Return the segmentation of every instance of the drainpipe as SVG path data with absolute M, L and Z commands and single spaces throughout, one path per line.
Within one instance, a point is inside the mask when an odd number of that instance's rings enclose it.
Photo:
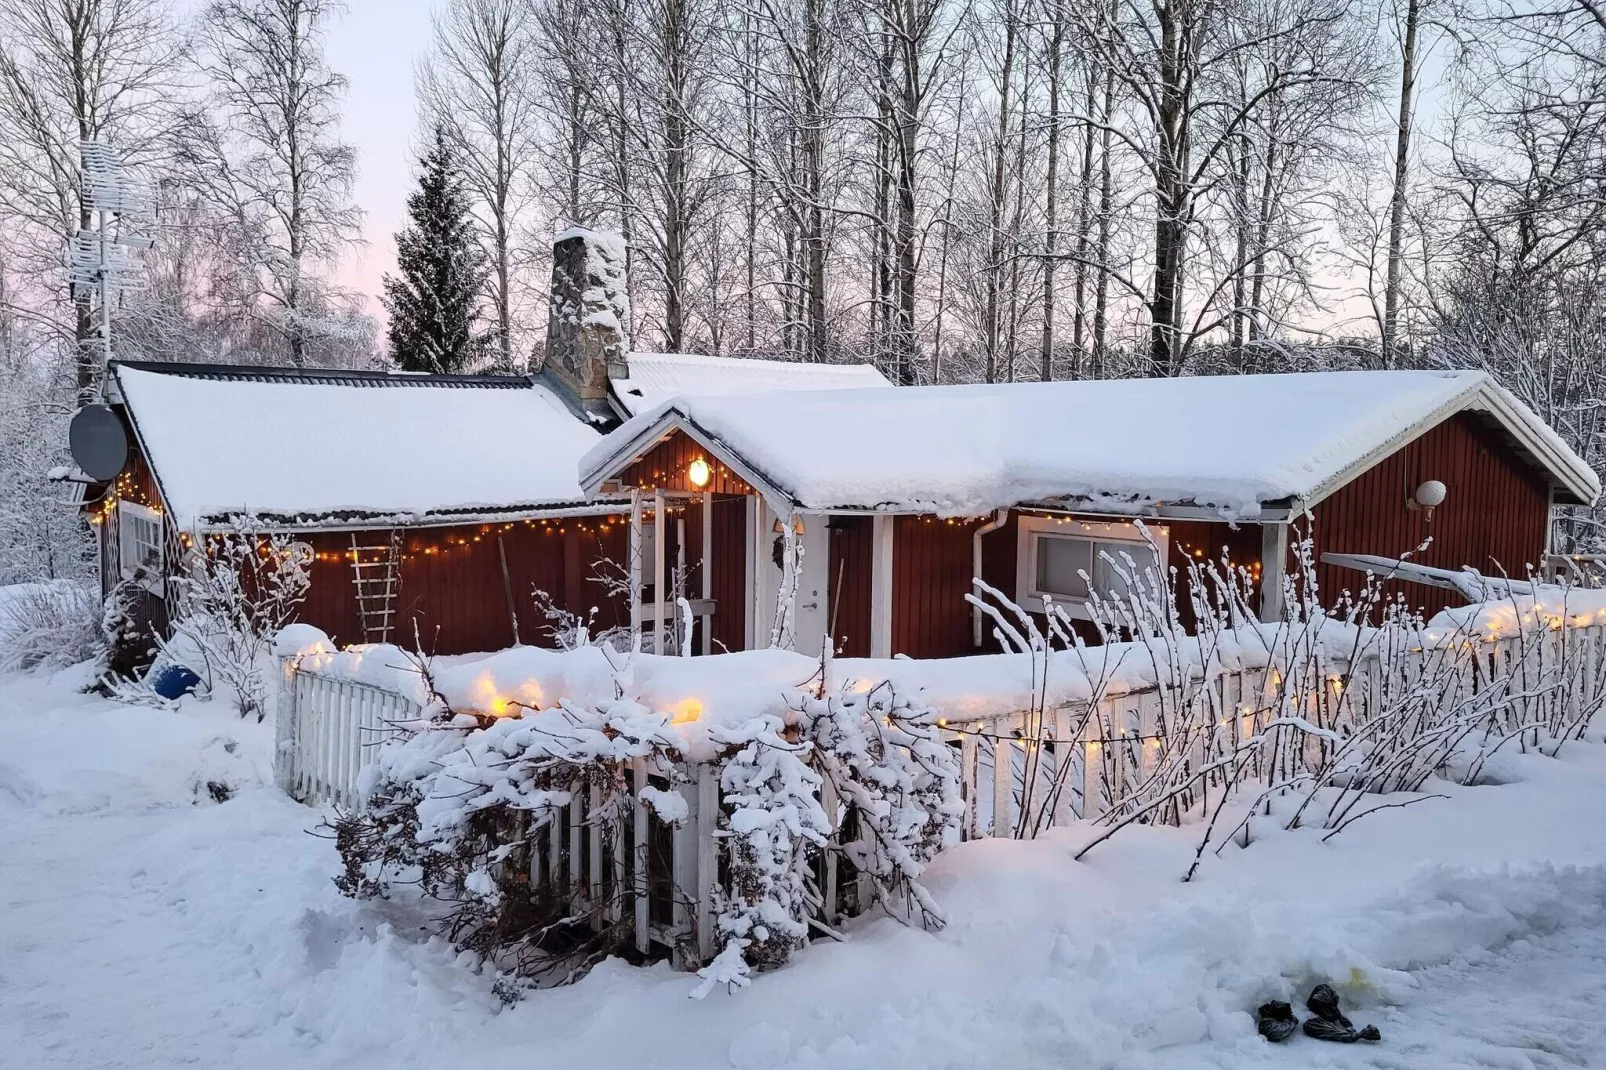
M 1001 508 L 996 511 L 994 518 L 978 527 L 973 534 L 972 551 L 973 577 L 980 577 L 982 573 L 982 537 L 1003 527 L 1007 521 L 1009 510 Z M 979 649 L 983 641 L 984 621 L 982 608 L 973 605 L 971 609 L 972 623 L 972 641 L 973 649 Z

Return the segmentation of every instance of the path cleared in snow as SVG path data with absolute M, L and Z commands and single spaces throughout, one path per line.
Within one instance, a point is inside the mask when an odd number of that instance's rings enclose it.
M 1265 1068 L 1348 1067 L 1400 1070 L 1467 1070 L 1592 1067 L 1606 1065 L 1606 928 L 1569 927 L 1546 935 L 1519 939 L 1493 953 L 1473 956 L 1479 961 L 1426 968 L 1416 974 L 1421 986 L 1399 1007 L 1367 1007 L 1348 1015 L 1359 1025 L 1374 1023 L 1383 1031 L 1384 1043 L 1346 1046 L 1312 1040 L 1299 1033 L 1283 1044 L 1187 1045 L 1164 1052 L 1155 1063 L 1156 1070 L 1182 1070 L 1193 1067 Z
M 1368 819 L 1325 846 L 1311 832 L 1269 834 L 1248 851 L 1229 850 L 1192 886 L 1177 883 L 1193 846 L 1186 831 L 1152 830 L 1117 839 L 1074 864 L 1075 830 L 1035 844 L 975 842 L 939 859 L 931 883 L 952 924 L 934 936 L 878 919 L 854 925 L 850 943 L 818 945 L 741 994 L 690 1001 L 687 975 L 607 963 L 580 984 L 501 1010 L 486 979 L 391 907 L 346 901 L 332 890 L 333 849 L 308 833 L 320 817 L 265 786 L 271 726 L 247 725 L 204 703 L 169 712 L 128 708 L 73 693 L 73 677 L 0 679 L 0 1063 L 35 1070 L 97 1067 L 532 1067 L 1133 1067 L 1577 1067 L 1606 1060 L 1606 746 L 1572 747 L 1559 762 L 1513 756 L 1503 769 L 1512 782 Z M 1256 1037 L 1248 1010 L 1265 998 L 1301 998 L 1321 978 L 1337 981 L 1355 1020 L 1379 1024 L 1384 1044 L 1341 1048 L 1300 1037 L 1277 1049 Z M 210 801 L 207 779 L 242 789 L 222 806 Z

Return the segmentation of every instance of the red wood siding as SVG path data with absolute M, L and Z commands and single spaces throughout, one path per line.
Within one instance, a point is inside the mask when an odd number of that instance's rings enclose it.
M 628 520 L 620 517 L 591 517 L 404 530 L 396 629 L 390 640 L 411 647 L 415 621 L 424 650 L 444 654 L 496 650 L 512 645 L 513 630 L 497 547 L 498 537 L 505 548 L 520 640 L 529 646 L 551 643 L 549 624 L 536 608 L 534 589 L 546 590 L 558 607 L 584 616 L 597 606 L 596 631 L 627 622 L 627 611 L 590 577 L 599 558 L 624 563 L 628 537 Z M 315 532 L 304 536 L 318 554 L 312 569 L 312 584 L 299 617 L 327 632 L 340 644 L 362 642 L 349 557 L 352 540 L 351 532 Z M 359 545 L 385 545 L 389 529 L 355 533 Z
M 894 519 L 893 572 L 892 651 L 914 658 L 951 657 L 971 651 L 970 612 L 964 595 L 972 589 L 972 536 L 982 520 L 948 520 L 930 516 L 899 516 Z
M 835 648 L 840 656 L 868 657 L 870 653 L 871 577 L 874 520 L 868 516 L 837 515 L 830 519 L 829 602 Z
M 1254 524 L 1240 524 L 1235 528 L 1225 522 L 1172 520 L 1164 522 L 1169 532 L 1168 566 L 1176 571 L 1176 593 L 1179 616 L 1190 630 L 1195 624 L 1188 572 L 1190 561 L 1207 561 L 1219 566 L 1224 551 L 1232 567 L 1250 568 L 1252 575 L 1258 576 L 1262 546 L 1262 528 Z M 1259 599 L 1258 590 L 1251 600 L 1251 608 L 1258 612 Z
M 1524 576 L 1528 565 L 1539 566 L 1546 545 L 1549 523 L 1549 486 L 1473 415 L 1463 413 L 1444 422 L 1368 470 L 1314 508 L 1315 550 L 1393 556 L 1412 551 L 1431 535 L 1433 543 L 1414 559 L 1430 566 L 1455 569 L 1467 564 L 1482 571 Z M 1389 586 L 1403 594 L 1409 604 L 1430 613 L 1463 601 L 1451 591 L 1401 582 Z M 1357 589 L 1363 581 L 1361 572 L 1318 564 L 1317 576 L 1323 602 L 1330 604 L 1346 589 Z M 1405 503 L 1417 486 L 1433 478 L 1447 486 L 1447 500 L 1428 517 L 1425 511 L 1408 509 Z
M 745 648 L 745 633 L 748 596 L 746 574 L 746 537 L 747 501 L 745 495 L 716 495 L 714 499 L 712 532 L 713 578 L 712 591 L 716 606 L 711 633 L 715 652 L 738 651 Z
M 722 494 L 751 494 L 752 489 L 724 465 L 722 461 L 695 441 L 677 430 L 671 433 L 669 437 L 650 448 L 637 460 L 624 469 L 618 478 L 623 487 L 687 492 L 707 490 Z M 708 462 L 712 471 L 709 483 L 704 487 L 692 486 L 686 469 L 698 456 Z

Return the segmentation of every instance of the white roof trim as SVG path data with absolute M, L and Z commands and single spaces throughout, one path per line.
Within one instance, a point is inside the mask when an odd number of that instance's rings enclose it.
M 582 489 L 591 497 L 600 494 L 603 483 L 619 474 L 675 431 L 680 431 L 720 458 L 722 462 L 772 504 L 796 508 L 800 504 L 791 495 L 778 489 L 771 480 L 757 473 L 745 459 L 716 437 L 705 431 L 671 402 L 659 417 L 605 458 L 590 471 L 581 471 L 580 476 Z
M 1482 379 L 1328 479 L 1315 489 L 1303 504 L 1305 508 L 1313 507 L 1375 465 L 1457 413 L 1469 411 L 1488 413 L 1567 490 L 1585 504 L 1593 504 L 1601 492 L 1598 476 L 1542 422 L 1532 410 L 1488 379 Z

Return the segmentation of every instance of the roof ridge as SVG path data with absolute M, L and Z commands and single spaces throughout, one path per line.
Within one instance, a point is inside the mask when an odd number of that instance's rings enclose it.
M 827 369 L 847 371 L 876 367 L 871 361 L 837 362 L 814 361 L 762 355 L 744 356 L 729 354 L 709 354 L 647 350 L 631 352 L 628 357 L 632 359 L 637 357 L 654 358 L 663 357 L 684 359 L 688 361 L 707 362 L 727 364 L 756 364 L 813 369 Z
M 519 375 L 481 374 L 405 373 L 374 369 L 296 368 L 237 364 L 175 362 L 136 360 L 117 360 L 110 363 L 113 369 L 122 368 L 171 376 L 216 381 L 278 383 L 291 383 L 301 385 L 336 385 L 370 387 L 436 387 L 498 389 L 533 389 L 531 377 Z

